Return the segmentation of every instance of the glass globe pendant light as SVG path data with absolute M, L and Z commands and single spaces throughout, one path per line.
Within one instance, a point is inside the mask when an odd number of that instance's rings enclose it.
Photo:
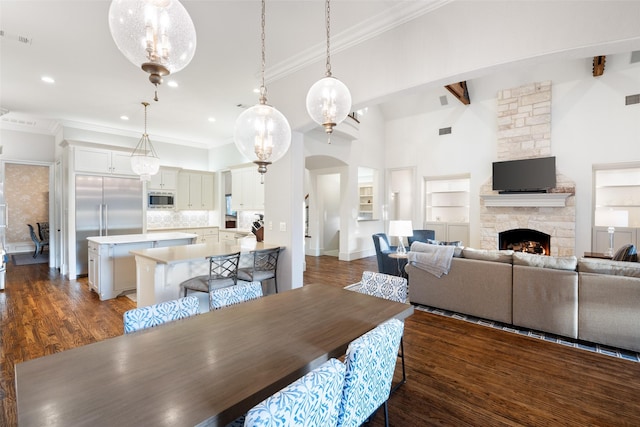
M 261 82 L 259 103 L 243 112 L 236 120 L 234 130 L 234 141 L 239 151 L 246 157 L 258 165 L 258 171 L 261 175 L 261 183 L 264 179 L 264 175 L 267 171 L 267 166 L 278 160 L 286 154 L 291 142 L 291 129 L 286 117 L 275 108 L 267 104 L 265 80 L 265 0 L 262 0 L 262 7 L 261 24 L 262 30 L 261 37 L 262 45 Z
M 157 101 L 157 86 L 162 83 L 162 77 L 180 71 L 188 65 L 194 56 L 196 45 L 196 34 L 194 25 L 188 13 L 182 4 L 177 0 L 112 0 L 109 11 L 109 26 L 111 34 L 117 47 L 134 65 L 139 66 L 146 72 L 150 74 L 149 79 L 156 87 L 155 101 Z
M 159 170 L 160 162 L 147 133 L 147 108 L 150 104 L 146 102 L 142 102 L 144 109 L 144 132 L 141 138 L 131 156 L 131 164 L 133 172 L 140 176 L 140 181 L 150 181 L 150 176 L 157 174 Z
M 332 76 L 330 58 L 330 1 L 326 0 L 326 35 L 327 39 L 326 54 L 326 70 L 325 77 L 316 82 L 309 90 L 306 99 L 306 105 L 308 113 L 313 120 L 324 127 L 326 133 L 330 136 L 334 128 L 346 118 L 350 111 L 351 107 L 351 95 L 346 85 L 336 78 Z

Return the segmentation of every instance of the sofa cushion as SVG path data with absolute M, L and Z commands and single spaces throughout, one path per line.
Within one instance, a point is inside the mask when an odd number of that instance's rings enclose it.
M 581 258 L 578 263 L 578 272 L 612 275 L 632 277 L 640 278 L 640 263 L 623 261 L 614 261 L 592 258 Z
M 486 261 L 491 261 L 511 264 L 512 260 L 513 250 L 486 250 L 467 248 L 462 249 L 462 256 L 465 258 Z
M 564 270 L 575 271 L 577 266 L 577 258 L 574 256 L 558 257 L 560 256 L 548 256 L 518 252 L 513 252 L 513 264 L 526 266 Z
M 414 241 L 410 247 L 410 251 L 417 252 L 434 252 L 430 249 L 434 244 L 432 243 L 425 243 L 417 241 Z M 449 245 L 451 246 L 455 246 L 454 251 L 453 257 L 462 257 L 463 246 L 459 245 Z

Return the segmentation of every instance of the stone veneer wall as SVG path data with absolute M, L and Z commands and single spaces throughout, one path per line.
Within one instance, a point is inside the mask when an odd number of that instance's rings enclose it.
M 551 81 L 540 83 L 534 83 L 516 88 L 499 91 L 497 98 L 498 125 L 497 136 L 497 160 L 499 161 L 551 156 Z M 487 207 L 481 196 L 480 217 L 480 230 L 481 248 L 486 249 L 498 249 L 498 233 L 511 229 L 526 228 L 541 231 L 551 236 L 551 255 L 560 256 L 575 255 L 575 183 L 557 172 L 556 178 L 557 184 L 553 192 L 573 194 L 567 198 L 565 207 Z M 480 188 L 480 196 L 498 194 L 492 188 L 491 179 Z

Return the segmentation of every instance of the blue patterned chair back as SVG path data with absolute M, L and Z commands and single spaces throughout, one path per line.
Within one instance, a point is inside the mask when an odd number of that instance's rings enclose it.
M 240 282 L 236 285 L 223 288 L 212 289 L 209 293 L 211 309 L 219 309 L 228 306 L 259 298 L 263 296 L 262 286 L 261 282 L 255 281 L 253 282 Z
M 408 287 L 407 279 L 402 277 L 389 275 L 381 273 L 368 271 L 364 271 L 362 277 L 358 291 L 361 293 L 378 297 L 397 302 L 407 303 Z
M 132 309 L 124 313 L 123 317 L 125 334 L 152 327 L 198 314 L 199 300 L 194 296 L 189 296 L 180 299 L 164 302 L 149 306 Z
M 336 359 L 331 359 L 322 365 L 257 405 L 246 413 L 244 426 L 254 427 L 297 426 L 310 426 L 325 427 L 336 426 L 337 422 L 345 375 L 345 365 Z
M 389 398 L 392 380 L 404 324 L 396 319 L 391 319 L 350 343 L 347 350 L 345 362 L 346 366 L 345 384 L 342 397 L 341 409 L 338 419 L 338 426 L 358 427 L 377 410 Z

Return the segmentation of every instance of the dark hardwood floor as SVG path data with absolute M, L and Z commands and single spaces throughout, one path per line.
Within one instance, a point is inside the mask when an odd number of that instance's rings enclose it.
M 389 400 L 390 425 L 398 426 L 640 426 L 640 363 L 614 358 L 416 310 L 415 314 L 407 320 L 404 337 L 408 381 Z M 66 280 L 45 265 L 14 266 L 8 265 L 5 291 L 0 291 L 0 427 L 17 425 L 14 382 L 14 364 L 122 334 L 122 313 L 135 305 L 126 296 L 102 302 L 88 289 L 85 278 L 75 281 Z M 305 283 L 321 283 L 340 287 L 357 282 L 365 269 L 377 270 L 375 257 L 345 263 L 331 257 L 307 257 L 307 270 L 304 276 Z M 384 424 L 382 411 L 378 411 L 369 424 L 376 427 Z

